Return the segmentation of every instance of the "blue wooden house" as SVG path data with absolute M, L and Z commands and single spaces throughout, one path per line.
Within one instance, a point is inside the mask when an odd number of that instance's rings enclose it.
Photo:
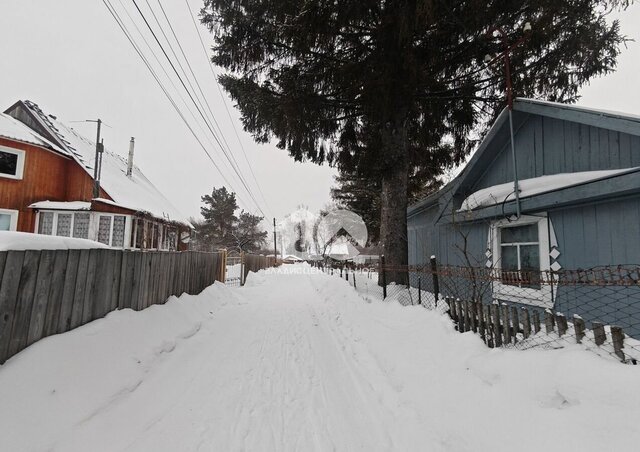
M 410 207 L 408 211 L 409 260 L 411 265 L 423 265 L 435 254 L 440 264 L 489 269 L 501 275 L 520 275 L 612 266 L 640 264 L 640 117 L 536 100 L 516 99 L 512 113 L 516 162 L 514 171 L 508 110 L 502 112 L 461 174 L 441 190 Z M 515 278 L 499 277 L 480 295 L 485 301 L 496 300 L 581 315 L 587 319 L 620 324 L 629 335 L 640 336 L 640 296 L 630 297 L 631 288 L 562 286 L 543 280 L 521 276 Z M 519 202 L 515 200 L 514 173 L 519 185 Z

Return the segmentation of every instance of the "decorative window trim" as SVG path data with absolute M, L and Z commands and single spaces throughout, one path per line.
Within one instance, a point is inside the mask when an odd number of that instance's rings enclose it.
M 24 150 L 16 149 L 3 146 L 0 146 L 0 151 L 8 153 L 17 155 L 18 157 L 16 168 L 16 174 L 14 175 L 0 172 L 0 177 L 3 178 L 18 180 L 22 180 L 23 178 L 26 153 Z
M 495 271 L 500 272 L 501 268 L 500 262 L 501 258 L 501 254 L 500 231 L 505 228 L 533 224 L 538 224 L 538 237 L 540 265 L 540 271 L 550 271 L 549 246 L 549 222 L 546 214 L 543 216 L 523 216 L 519 219 L 514 221 L 502 220 L 492 223 L 490 231 L 491 243 L 491 256 L 493 259 L 493 267 Z M 540 289 L 517 287 L 501 283 L 498 279 L 493 282 L 493 298 L 499 300 L 531 305 L 543 308 L 553 308 L 552 286 L 546 281 L 542 281 Z
M 0 214 L 7 215 L 11 216 L 10 217 L 10 222 L 9 231 L 16 231 L 17 229 L 17 223 L 19 214 L 19 210 L 5 209 L 1 209 L 0 207 Z

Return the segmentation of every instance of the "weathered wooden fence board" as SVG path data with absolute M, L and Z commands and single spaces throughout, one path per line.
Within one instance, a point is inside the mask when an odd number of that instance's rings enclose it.
M 101 317 L 114 310 L 127 308 L 141 310 L 153 304 L 164 303 L 172 295 L 178 296 L 184 293 L 197 294 L 225 274 L 222 253 L 182 252 L 144 252 L 103 249 L 85 250 L 37 250 L 0 252 L 0 364 L 30 344 L 44 337 L 67 331 Z
M 18 295 L 21 272 L 25 256 L 24 252 L 16 251 L 10 251 L 6 253 L 5 262 L 3 273 L 0 279 L 0 362 L 4 362 L 9 356 L 9 344 L 11 340 L 11 335 Z

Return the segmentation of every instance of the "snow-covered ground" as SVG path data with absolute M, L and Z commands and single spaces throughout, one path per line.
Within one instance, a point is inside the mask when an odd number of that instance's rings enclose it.
M 68 333 L 44 339 L 0 366 L 0 450 L 5 451 L 289 451 L 448 451 L 633 450 L 640 441 L 640 368 L 602 359 L 576 346 L 553 351 L 488 349 L 473 333 L 458 334 L 446 317 L 418 306 L 403 307 L 394 302 L 367 301 L 343 280 L 312 271 L 307 265 L 284 266 L 290 274 L 264 271 L 250 276 L 245 287 L 232 289 L 218 283 L 197 296 L 184 296 L 141 312 L 119 311 Z

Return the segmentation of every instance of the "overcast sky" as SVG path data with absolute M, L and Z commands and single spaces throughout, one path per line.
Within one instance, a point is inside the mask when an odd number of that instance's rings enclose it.
M 0 110 L 4 110 L 19 99 L 36 101 L 47 113 L 56 115 L 64 122 L 100 118 L 108 125 L 103 131 L 106 147 L 126 156 L 130 136 L 136 136 L 136 163 L 172 202 L 187 215 L 199 215 L 200 196 L 225 183 L 222 178 L 170 104 L 114 20 L 101 0 L 0 0 L 0 62 Z M 334 173 L 332 169 L 307 163 L 296 163 L 283 151 L 271 145 L 257 145 L 243 130 L 231 101 L 227 99 L 233 120 L 257 180 L 256 184 L 240 147 L 204 54 L 189 12 L 197 13 L 202 0 L 160 0 L 171 22 L 226 139 L 255 197 L 267 216 L 283 217 L 303 204 L 316 211 L 327 203 Z M 638 42 L 631 42 L 621 56 L 617 73 L 594 81 L 583 89 L 580 105 L 640 114 L 640 91 L 636 85 L 640 68 L 640 7 L 636 4 L 620 15 L 623 32 Z M 160 75 L 200 137 L 239 195 L 241 207 L 259 214 L 254 203 L 233 173 L 218 147 L 207 141 L 203 125 L 192 117 L 155 61 L 128 16 L 128 12 L 153 48 L 157 49 L 131 0 L 111 0 Z M 154 26 L 148 3 L 152 6 L 166 33 L 172 39 L 156 0 L 136 0 Z M 73 123 L 75 128 L 93 140 L 96 126 L 86 123 Z M 210 35 L 201 26 L 200 31 L 208 48 L 211 41 Z M 157 58 L 165 58 L 158 50 Z

